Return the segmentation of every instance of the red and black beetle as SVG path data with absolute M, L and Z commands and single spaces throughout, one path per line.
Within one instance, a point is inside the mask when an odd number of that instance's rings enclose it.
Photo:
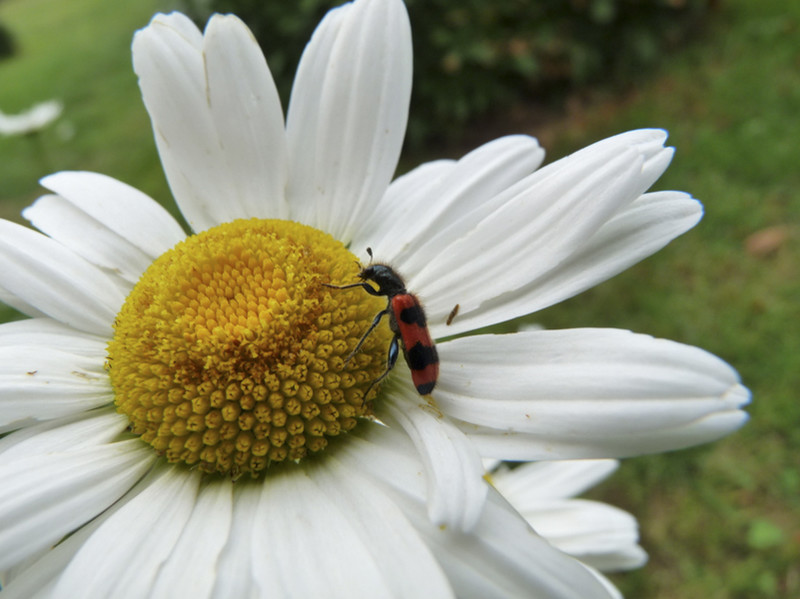
M 361 270 L 358 277 L 363 281 L 341 286 L 326 284 L 325 286 L 338 289 L 361 287 L 370 294 L 376 296 L 386 296 L 388 300 L 387 307 L 376 315 L 370 326 L 346 360 L 347 361 L 358 352 L 366 339 L 379 324 L 384 315 L 388 315 L 390 327 L 394 335 L 388 353 L 386 370 L 370 384 L 364 397 L 373 386 L 387 376 L 395 364 L 399 353 L 399 345 L 401 343 L 405 359 L 411 371 L 413 382 L 419 394 L 424 395 L 431 393 L 435 386 L 438 376 L 439 360 L 435 345 L 428 330 L 426 317 L 421 304 L 415 295 L 407 291 L 403 279 L 388 265 L 378 263 L 369 265 Z M 372 250 L 367 247 L 367 252 L 372 260 Z M 377 290 L 366 281 L 371 281 L 377 285 Z

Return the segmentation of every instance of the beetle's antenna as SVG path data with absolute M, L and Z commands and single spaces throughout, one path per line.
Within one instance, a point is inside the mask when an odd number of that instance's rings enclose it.
M 372 248 L 367 246 L 366 251 L 370 258 L 370 261 L 371 263 L 373 259 L 373 255 Z

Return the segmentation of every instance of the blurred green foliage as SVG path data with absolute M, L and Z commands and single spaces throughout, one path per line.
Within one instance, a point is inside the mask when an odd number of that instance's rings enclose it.
M 546 102 L 559 101 L 567 91 L 602 79 L 625 83 L 656 63 L 669 50 L 681 44 L 706 18 L 715 0 L 534 0 L 406 0 L 414 36 L 414 81 L 411 116 L 407 141 L 414 147 L 425 141 L 451 137 L 477 116 L 499 111 L 531 98 Z M 187 0 L 192 17 L 202 26 L 211 12 L 236 13 L 250 26 L 264 51 L 285 104 L 288 99 L 297 61 L 314 27 L 328 9 L 342 3 L 336 0 L 301 0 L 291 3 L 265 2 L 261 0 Z
M 13 37 L 7 27 L 0 23 L 0 58 L 11 56 L 14 52 L 14 44 Z

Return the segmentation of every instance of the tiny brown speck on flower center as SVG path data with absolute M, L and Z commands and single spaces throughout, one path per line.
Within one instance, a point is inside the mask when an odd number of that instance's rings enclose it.
M 346 365 L 344 361 L 383 304 L 383 300 L 356 290 L 333 293 L 321 283 L 345 280 L 355 275 L 355 257 L 339 242 L 314 228 L 286 221 L 253 219 L 233 221 L 188 238 L 153 262 L 130 293 L 116 319 L 114 336 L 108 347 L 108 368 L 118 411 L 128 416 L 131 430 L 172 462 L 183 462 L 207 472 L 256 476 L 272 462 L 299 460 L 326 447 L 329 438 L 354 428 L 359 417 L 370 414 L 363 394 L 385 367 L 385 353 L 391 338 L 388 327 L 381 327 Z

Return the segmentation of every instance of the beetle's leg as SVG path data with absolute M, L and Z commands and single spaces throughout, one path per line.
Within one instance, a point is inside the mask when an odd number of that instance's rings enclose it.
M 395 335 L 390 345 L 387 357 L 387 366 L 385 371 L 378 377 L 372 381 L 362 397 L 366 398 L 373 386 L 383 380 L 391 371 L 395 365 L 399 355 L 399 335 Z
M 359 341 L 356 346 L 346 358 L 344 362 L 345 366 L 349 362 L 360 349 L 367 338 L 377 326 L 384 315 L 388 314 L 390 308 L 386 307 L 388 308 L 376 314 L 370 326 L 364 334 Z
M 357 287 L 361 287 L 370 294 L 374 296 L 380 296 L 385 295 L 364 281 L 355 283 L 340 286 L 324 283 L 322 283 L 323 286 L 336 289 L 348 289 Z

